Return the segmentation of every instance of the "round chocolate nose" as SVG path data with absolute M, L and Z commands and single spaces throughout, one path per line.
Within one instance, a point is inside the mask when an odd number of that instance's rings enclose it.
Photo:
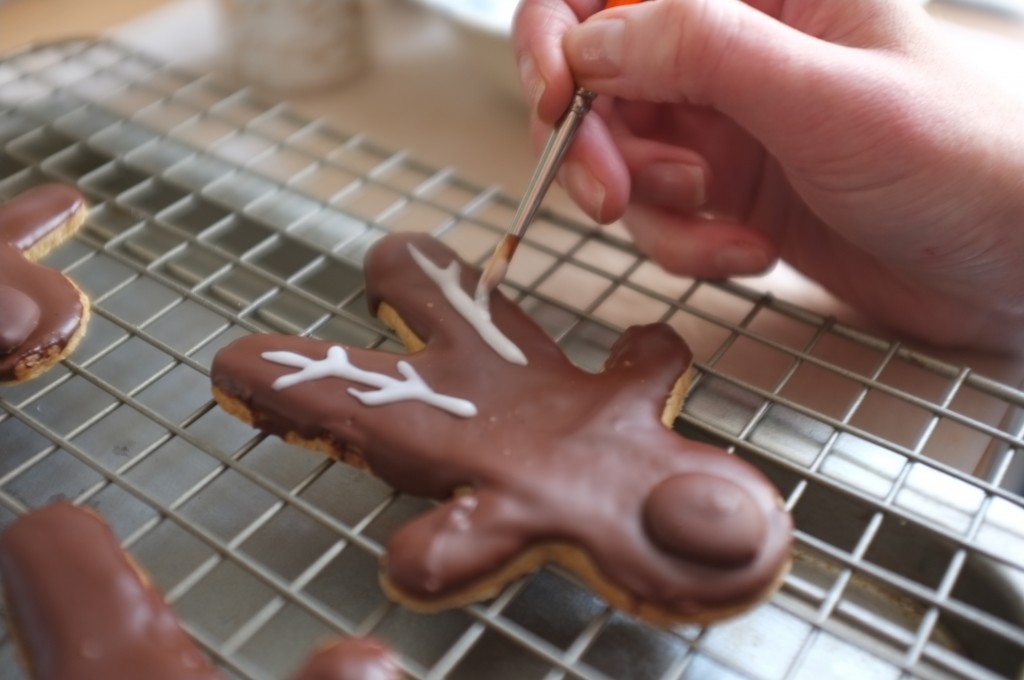
M 41 312 L 38 306 L 29 296 L 17 289 L 6 285 L 0 285 L 0 355 L 7 354 L 13 351 L 27 339 L 37 326 L 39 321 Z
M 645 502 L 643 514 L 647 532 L 656 545 L 670 554 L 704 565 L 722 567 L 736 567 L 746 565 L 754 559 L 764 539 L 766 530 L 764 517 L 751 497 L 739 486 L 725 479 L 702 473 L 678 474 L 665 480 L 655 487 Z

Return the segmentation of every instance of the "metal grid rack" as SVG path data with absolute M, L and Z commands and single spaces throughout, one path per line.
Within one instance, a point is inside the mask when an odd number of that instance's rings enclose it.
M 1006 678 L 1024 673 L 1024 506 L 1013 488 L 1024 393 L 735 285 L 671 279 L 637 256 L 623 240 L 547 214 L 530 230 L 506 288 L 582 365 L 596 367 L 622 327 L 660 317 L 680 329 L 696 349 L 699 373 L 677 426 L 688 435 L 717 441 L 758 466 L 776 482 L 797 522 L 794 568 L 777 596 L 742 617 L 713 626 L 660 630 L 615 613 L 559 569 L 545 569 L 510 587 L 493 601 L 437 615 L 416 615 L 386 601 L 377 588 L 376 563 L 388 534 L 426 502 L 398 495 L 370 476 L 260 435 L 221 412 L 210 399 L 207 368 L 215 350 L 242 334 L 262 330 L 306 334 L 369 346 L 399 346 L 365 310 L 359 265 L 366 247 L 387 230 L 429 230 L 472 261 L 483 262 L 508 222 L 515 204 L 500 193 L 260 100 L 244 89 L 167 67 L 112 43 L 89 40 L 41 46 L 0 59 L 0 197 L 52 179 L 75 183 L 91 200 L 91 215 L 79 235 L 45 259 L 75 279 L 96 305 L 87 337 L 70 359 L 36 381 L 0 389 L 0 526 L 30 508 L 62 496 L 98 508 L 179 612 L 187 628 L 231 678 L 282 678 L 327 633 L 372 634 L 392 644 L 414 678 Z M 20 677 L 9 635 L 1 628 L 0 676 Z

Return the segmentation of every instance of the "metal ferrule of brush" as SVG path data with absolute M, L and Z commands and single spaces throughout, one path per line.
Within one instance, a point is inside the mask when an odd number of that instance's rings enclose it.
M 521 238 L 527 226 L 531 223 L 560 167 L 562 159 L 583 119 L 591 107 L 596 94 L 583 88 L 577 88 L 570 106 L 549 137 L 513 219 L 509 234 Z

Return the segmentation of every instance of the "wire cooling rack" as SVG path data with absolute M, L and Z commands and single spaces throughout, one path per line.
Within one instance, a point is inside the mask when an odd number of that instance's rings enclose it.
M 28 49 L 0 60 L 0 196 L 54 179 L 76 184 L 91 200 L 91 216 L 78 236 L 45 259 L 74 278 L 92 298 L 96 309 L 85 340 L 70 359 L 32 383 L 0 389 L 0 523 L 61 496 L 99 509 L 180 614 L 186 627 L 230 678 L 283 678 L 326 634 L 371 634 L 392 644 L 414 678 L 1015 678 L 1024 671 L 1024 509 L 1015 489 L 1024 397 L 1018 390 L 736 286 L 668 278 L 610 235 L 546 214 L 531 228 L 505 288 L 584 366 L 596 368 L 622 327 L 661 318 L 679 329 L 697 349 L 698 375 L 677 429 L 721 444 L 758 466 L 777 484 L 797 522 L 794 570 L 776 596 L 742 617 L 710 627 L 654 628 L 612 611 L 559 569 L 544 569 L 508 588 L 493 601 L 437 615 L 416 615 L 386 601 L 377 587 L 376 564 L 389 533 L 426 503 L 396 494 L 371 476 L 261 435 L 222 413 L 211 401 L 207 368 L 216 349 L 254 330 L 301 333 L 367 346 L 399 346 L 366 311 L 359 264 L 367 247 L 386 230 L 428 230 L 474 262 L 486 259 L 515 208 L 507 197 L 374 143 L 261 101 L 244 89 L 170 68 L 110 42 L 73 41 Z M 21 678 L 6 631 L 0 649 L 0 676 Z

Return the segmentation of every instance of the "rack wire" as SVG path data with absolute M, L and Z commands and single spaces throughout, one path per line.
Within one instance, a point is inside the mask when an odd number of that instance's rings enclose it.
M 1024 509 L 1018 491 L 1024 393 L 1009 386 L 736 285 L 669 278 L 635 253 L 623 238 L 546 213 L 528 234 L 505 288 L 582 366 L 596 368 L 623 327 L 660 318 L 678 328 L 697 350 L 697 376 L 676 428 L 692 437 L 715 441 L 759 467 L 777 484 L 797 521 L 794 566 L 779 594 L 744 616 L 710 627 L 655 628 L 612 611 L 565 572 L 549 567 L 511 586 L 492 601 L 436 615 L 415 615 L 387 601 L 377 588 L 376 564 L 389 533 L 427 502 L 397 494 L 375 478 L 254 432 L 217 409 L 209 396 L 208 365 L 217 348 L 246 333 L 264 331 L 307 334 L 365 346 L 401 346 L 366 310 L 360 264 L 367 247 L 387 230 L 427 230 L 478 264 L 492 251 L 515 207 L 508 197 L 367 139 L 300 116 L 229 83 L 171 68 L 113 42 L 80 40 L 32 47 L 0 60 L 0 197 L 52 179 L 76 184 L 90 199 L 91 215 L 79 234 L 44 260 L 72 276 L 94 301 L 94 316 L 84 342 L 70 359 L 35 381 L 0 389 L 0 524 L 58 497 L 100 510 L 181 616 L 185 626 L 230 678 L 285 678 L 318 640 L 329 634 L 373 635 L 393 645 L 413 678 L 1014 678 L 1024 673 Z M 0 676 L 20 678 L 9 633 L 0 628 Z

